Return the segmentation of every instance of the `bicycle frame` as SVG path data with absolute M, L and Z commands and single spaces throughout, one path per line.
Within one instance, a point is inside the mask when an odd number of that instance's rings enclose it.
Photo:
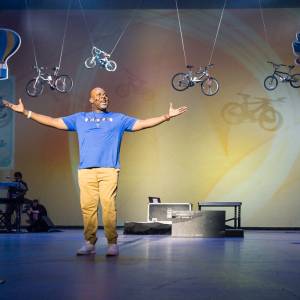
M 205 72 L 203 72 L 199 75 L 201 76 L 196 76 L 192 79 L 194 83 L 195 82 L 200 82 L 205 81 L 203 80 L 207 77 L 207 73 Z
M 279 77 L 281 79 L 279 80 L 286 81 L 291 81 L 291 74 L 289 74 L 289 73 L 276 70 L 273 72 L 273 76 L 275 76 L 275 75 Z
M 56 75 L 49 75 L 45 73 L 42 73 L 41 69 L 39 67 L 38 70 L 38 74 L 36 78 L 35 76 L 36 84 L 41 78 L 44 82 L 45 80 L 52 88 L 54 85 L 54 76 Z M 57 67 L 54 73 L 54 74 L 59 72 L 58 71 L 58 70 Z M 46 76 L 48 77 L 43 77 Z
M 194 83 L 203 82 L 208 76 L 209 78 L 209 75 L 207 71 L 207 70 L 202 71 L 197 77 L 194 72 L 190 70 L 187 75 L 188 75 L 189 81 L 190 81 Z
M 106 52 L 102 51 L 95 47 L 93 47 L 92 52 L 93 57 L 101 64 L 105 65 L 108 61 L 108 57 Z M 103 54 L 103 57 L 100 57 L 101 54 Z

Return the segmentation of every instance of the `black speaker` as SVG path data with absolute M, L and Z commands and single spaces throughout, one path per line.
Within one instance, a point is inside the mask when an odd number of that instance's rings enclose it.
M 171 224 L 166 224 L 155 222 L 125 222 L 124 225 L 124 234 L 145 235 L 156 235 L 154 234 L 163 235 L 170 235 L 171 233 Z

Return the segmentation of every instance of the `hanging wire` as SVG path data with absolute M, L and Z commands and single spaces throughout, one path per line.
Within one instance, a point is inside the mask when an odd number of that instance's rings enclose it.
M 70 10 L 72 5 L 73 0 L 69 0 L 68 11 L 67 9 L 66 18 L 64 30 L 62 43 L 61 48 L 59 62 L 58 69 L 60 70 L 62 58 L 64 47 L 66 35 L 69 19 Z
M 133 13 L 130 19 L 127 23 L 125 27 L 121 33 L 114 46 L 110 52 L 110 55 L 112 55 L 121 39 L 123 37 L 129 26 L 133 20 L 137 12 L 141 5 L 143 0 L 141 0 Z
M 224 0 L 224 4 L 223 7 L 219 21 L 218 27 L 217 30 L 214 41 L 210 56 L 209 63 L 207 64 L 211 64 L 211 63 L 215 49 L 216 44 L 220 28 L 224 12 L 226 6 L 227 0 Z
M 187 60 L 185 48 L 184 43 L 182 30 L 180 16 L 179 17 L 179 12 L 177 0 L 175 0 L 176 9 L 177 13 L 178 22 L 180 31 L 180 34 L 182 46 L 183 53 L 185 66 L 187 66 Z
M 35 66 L 38 70 L 38 64 L 37 60 L 36 49 L 33 36 L 32 25 L 30 12 L 28 2 L 29 1 L 25 0 L 25 6 L 27 10 L 28 15 L 27 17 L 29 20 L 29 28 L 31 40 L 33 50 L 35 65 Z
M 114 46 L 110 52 L 110 55 L 112 55 L 121 39 L 127 30 L 130 24 L 133 19 L 133 15 L 130 20 L 127 23 L 125 27 L 121 33 L 119 37 Z
M 268 39 L 267 30 L 265 21 L 262 7 L 262 2 L 261 0 L 257 0 L 259 1 L 259 7 L 261 18 L 263 25 L 264 32 L 265 38 L 266 43 L 269 44 Z
M 81 0 L 78 0 L 80 8 L 81 13 L 85 24 L 86 30 L 88 34 L 89 39 L 91 46 L 94 46 L 93 38 L 92 38 L 88 25 L 85 13 L 82 5 Z

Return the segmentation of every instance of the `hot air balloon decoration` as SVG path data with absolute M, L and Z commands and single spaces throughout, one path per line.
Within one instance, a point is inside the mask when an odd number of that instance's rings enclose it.
M 21 38 L 19 34 L 14 31 L 10 29 L 2 28 L 0 28 L 0 80 L 3 80 L 8 79 L 8 67 L 7 62 L 11 56 L 12 56 L 16 53 L 19 48 L 21 44 Z

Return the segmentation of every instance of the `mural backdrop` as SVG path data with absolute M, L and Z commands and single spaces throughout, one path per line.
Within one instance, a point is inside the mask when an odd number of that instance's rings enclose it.
M 264 78 L 273 73 L 272 65 L 266 61 L 290 64 L 294 62 L 291 44 L 300 28 L 300 9 L 264 9 L 266 29 L 265 33 L 259 9 L 225 10 L 212 61 L 215 65 L 211 71 L 220 83 L 220 92 L 212 97 L 203 96 L 198 85 L 183 92 L 176 92 L 169 82 L 175 73 L 186 70 L 181 45 L 176 10 L 139 10 L 115 50 L 112 58 L 119 64 L 116 72 L 107 72 L 98 68 L 86 69 L 83 61 L 90 55 L 92 42 L 98 47 L 109 52 L 132 15 L 132 11 L 123 10 L 117 11 L 86 10 L 86 27 L 80 11 L 71 9 L 62 60 L 62 72 L 71 75 L 75 83 L 71 93 L 63 95 L 46 87 L 42 96 L 35 98 L 29 97 L 25 91 L 26 84 L 35 74 L 32 68 L 34 61 L 32 38 L 36 49 L 38 64 L 50 68 L 58 64 L 66 12 L 58 10 L 0 11 L 1 26 L 17 31 L 22 36 L 22 46 L 10 62 L 10 76 L 14 76 L 14 81 L 5 86 L 1 83 L 1 95 L 14 101 L 21 96 L 27 108 L 36 112 L 58 117 L 89 109 L 88 96 L 90 89 L 96 86 L 104 87 L 110 98 L 110 109 L 141 118 L 156 116 L 167 112 L 170 101 L 176 106 L 187 105 L 190 111 L 180 117 L 155 128 L 125 135 L 121 151 L 121 171 L 118 198 L 119 226 L 125 221 L 146 221 L 148 196 L 159 196 L 163 202 L 191 202 L 197 210 L 197 201 L 242 201 L 242 226 L 299 227 L 300 195 L 300 97 L 299 90 L 280 82 L 276 90 L 269 92 L 263 86 Z M 16 114 L 14 134 L 9 128 L 13 128 L 13 117 L 7 116 L 11 122 L 7 130 L 1 125 L 0 129 L 1 181 L 16 170 L 21 171 L 29 186 L 28 198 L 38 198 L 47 208 L 55 224 L 64 225 L 81 225 L 77 179 L 78 150 L 76 135 L 41 126 Z M 182 27 L 188 63 L 198 66 L 208 64 L 221 10 L 181 10 Z M 3 149 L 8 149 L 14 158 L 14 164 L 5 162 L 13 160 Z M 1 144 L 4 139 L 8 140 L 9 146 Z M 297 66 L 292 72 L 300 73 Z

